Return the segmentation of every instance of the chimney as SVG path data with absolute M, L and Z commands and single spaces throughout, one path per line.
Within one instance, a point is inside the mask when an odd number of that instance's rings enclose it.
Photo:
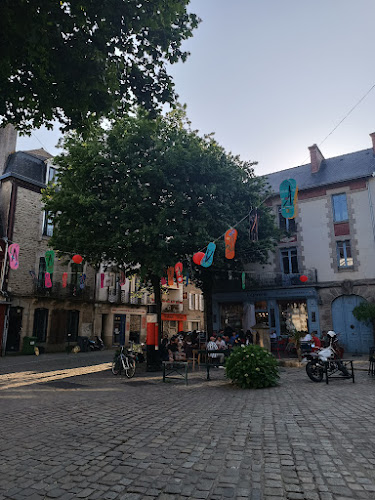
M 369 134 L 372 140 L 373 152 L 374 156 L 375 154 L 375 132 Z
M 319 171 L 321 164 L 324 159 L 324 158 L 321 152 L 316 144 L 308 148 L 310 150 L 311 166 L 311 173 L 316 173 Z
M 17 132 L 13 125 L 9 124 L 2 128 L 0 126 L 0 174 L 1 176 L 4 172 L 6 164 L 9 154 L 14 153 L 16 148 L 17 136 Z

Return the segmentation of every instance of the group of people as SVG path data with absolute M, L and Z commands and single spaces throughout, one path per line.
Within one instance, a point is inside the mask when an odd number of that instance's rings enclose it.
M 193 349 L 205 349 L 209 351 L 215 350 L 220 351 L 226 351 L 235 347 L 243 345 L 247 345 L 253 343 L 253 337 L 249 329 L 245 334 L 242 330 L 237 333 L 233 330 L 228 336 L 224 330 L 218 332 L 214 332 L 207 344 L 199 345 L 198 333 L 194 332 L 190 334 L 181 333 L 172 336 L 169 340 L 168 335 L 164 335 L 161 345 L 161 357 L 163 361 L 184 361 L 193 357 Z M 224 353 L 210 353 L 210 357 L 224 358 Z

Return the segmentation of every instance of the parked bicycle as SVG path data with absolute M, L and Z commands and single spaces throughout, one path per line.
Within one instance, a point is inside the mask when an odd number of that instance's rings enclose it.
M 114 359 L 112 363 L 112 373 L 115 375 L 120 375 L 124 373 L 126 377 L 131 378 L 135 375 L 136 369 L 135 355 L 131 350 L 127 349 L 122 345 L 120 351 L 116 354 Z

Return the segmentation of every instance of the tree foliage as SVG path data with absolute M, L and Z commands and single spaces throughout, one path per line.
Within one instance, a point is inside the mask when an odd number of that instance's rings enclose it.
M 96 119 L 116 109 L 123 109 L 135 102 L 150 110 L 157 108 L 159 103 L 172 102 L 174 98 L 173 84 L 166 70 L 166 64 L 186 59 L 187 55 L 181 48 L 181 43 L 191 36 L 199 21 L 195 15 L 187 12 L 188 0 L 106 0 L 57 1 L 45 0 L 1 0 L 0 5 L 0 96 L 0 126 L 11 122 L 23 131 L 43 125 L 51 126 L 53 120 L 58 119 L 68 128 L 79 128 L 91 118 Z
M 201 136 L 190 128 L 183 110 L 178 109 L 163 117 L 152 119 L 144 112 L 114 121 L 108 130 L 97 127 L 84 142 L 77 133 L 70 133 L 65 142 L 66 152 L 54 159 L 59 166 L 58 186 L 51 186 L 46 190 L 44 198 L 47 210 L 51 212 L 55 225 L 50 244 L 64 253 L 81 253 L 89 263 L 98 264 L 103 261 L 114 262 L 125 268 L 140 265 L 140 272 L 145 280 L 151 280 L 155 289 L 168 266 L 174 266 L 177 261 L 182 261 L 191 274 L 199 271 L 191 264 L 192 255 L 218 237 L 258 203 L 264 193 L 264 185 L 261 179 L 254 177 L 252 164 L 225 152 L 212 135 Z M 252 248 L 254 260 L 265 259 L 268 251 L 272 246 L 273 219 L 268 208 L 263 205 L 261 209 L 263 238 L 257 242 L 250 242 L 246 231 L 240 229 L 237 247 Z M 210 280 L 223 264 L 224 244 L 220 238 L 212 267 L 198 278 Z

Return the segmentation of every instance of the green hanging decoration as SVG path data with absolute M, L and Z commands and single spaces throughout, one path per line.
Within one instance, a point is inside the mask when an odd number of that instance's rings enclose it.
M 246 286 L 246 276 L 245 272 L 242 272 L 242 289 L 244 290 Z

